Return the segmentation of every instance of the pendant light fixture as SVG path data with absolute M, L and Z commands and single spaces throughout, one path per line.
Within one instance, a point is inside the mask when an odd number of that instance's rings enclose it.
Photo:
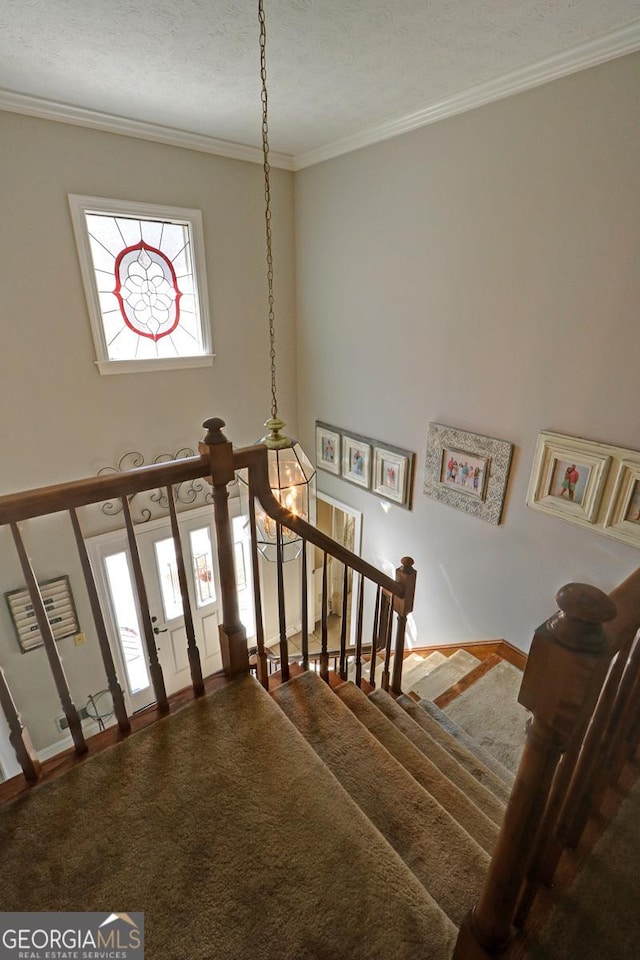
M 258 14 L 260 30 L 260 62 L 262 117 L 262 140 L 265 208 L 266 249 L 271 386 L 271 415 L 264 425 L 268 432 L 258 442 L 265 444 L 268 450 L 269 480 L 274 497 L 290 512 L 306 520 L 310 520 L 314 499 L 314 485 L 315 469 L 298 442 L 282 433 L 285 424 L 278 415 L 276 388 L 275 318 L 274 308 L 270 176 L 268 126 L 268 104 L 266 62 L 266 30 L 263 0 L 258 0 Z M 273 521 L 257 503 L 256 508 L 256 530 L 259 551 L 269 560 L 276 560 L 280 552 L 283 561 L 295 559 L 301 553 L 302 541 L 294 531 Z M 241 477 L 245 485 L 247 478 Z

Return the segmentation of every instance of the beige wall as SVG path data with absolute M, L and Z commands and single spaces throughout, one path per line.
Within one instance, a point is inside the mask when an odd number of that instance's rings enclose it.
M 300 172 L 296 178 L 296 236 L 298 315 L 299 413 L 305 443 L 313 447 L 313 420 L 320 419 L 417 451 L 414 510 L 382 512 L 380 500 L 324 473 L 319 487 L 364 511 L 364 554 L 375 562 L 396 565 L 403 554 L 412 554 L 419 572 L 415 621 L 419 644 L 504 637 L 526 649 L 534 627 L 554 610 L 554 593 L 565 581 L 582 580 L 610 588 L 640 563 L 639 551 L 524 506 L 537 431 L 547 429 L 640 448 L 637 369 L 640 350 L 640 57 L 627 57 Z M 502 526 L 492 526 L 422 496 L 427 425 L 431 420 L 513 441 L 515 454 Z
M 0 223 L 0 288 L 2 295 L 0 358 L 0 395 L 2 400 L 0 494 L 94 474 L 103 466 L 115 464 L 127 450 L 140 450 L 148 459 L 186 445 L 194 446 L 202 435 L 201 421 L 216 414 L 227 420 L 229 437 L 241 445 L 258 437 L 270 409 L 262 173 L 258 165 L 7 113 L 0 115 Z M 102 377 L 97 370 L 66 194 L 75 193 L 198 208 L 203 215 L 215 358 L 212 368 Z M 293 176 L 289 173 L 273 170 L 274 225 L 280 412 L 295 430 L 295 376 L 289 372 L 295 354 L 293 216 Z M 0 606 L 0 659 L 38 748 L 60 737 L 53 720 L 60 712 L 42 650 L 21 656 L 3 602 Z M 90 615 L 65 517 L 23 527 L 40 578 L 70 573 L 82 626 L 89 633 Z M 104 684 L 92 636 L 86 646 L 76 648 L 70 639 L 59 646 L 77 703 Z M 7 529 L 0 530 L 0 593 L 23 584 Z

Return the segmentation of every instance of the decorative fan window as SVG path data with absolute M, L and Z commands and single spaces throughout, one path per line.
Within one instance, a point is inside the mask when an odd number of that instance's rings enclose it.
M 212 359 L 201 215 L 199 211 L 71 195 L 69 199 L 100 373 L 115 373 L 212 364 Z

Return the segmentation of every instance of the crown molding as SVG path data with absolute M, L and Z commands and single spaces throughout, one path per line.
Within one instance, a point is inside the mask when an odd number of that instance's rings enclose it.
M 296 171 L 394 137 L 583 70 L 640 50 L 640 19 L 617 30 L 535 63 L 474 86 L 451 97 L 436 101 L 406 115 L 374 125 L 356 133 L 318 148 L 292 156 L 284 153 L 270 152 L 269 159 L 272 167 Z M 53 121 L 71 124 L 259 164 L 263 162 L 262 151 L 257 148 L 156 124 L 134 120 L 36 97 L 0 89 L 0 110 L 23 114 Z
M 36 97 L 0 89 L 0 110 L 32 116 L 48 120 L 90 128 L 111 133 L 185 148 L 229 158 L 263 164 L 263 155 L 261 149 L 143 121 L 134 120 Z M 293 170 L 293 158 L 287 154 L 270 151 L 269 160 L 271 166 L 288 170 Z
M 313 150 L 295 155 L 293 159 L 293 171 L 299 170 L 356 150 L 403 134 L 495 101 L 640 50 L 640 19 L 619 29 L 558 54 L 477 85 L 452 97 L 431 103 L 410 114 L 369 127 L 355 134 Z

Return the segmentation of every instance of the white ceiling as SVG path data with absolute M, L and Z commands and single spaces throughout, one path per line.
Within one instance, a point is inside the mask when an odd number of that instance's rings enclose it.
M 640 48 L 640 0 L 266 0 L 270 134 L 273 149 L 294 158 L 292 166 L 300 166 L 537 83 Z M 38 102 L 35 98 L 243 145 L 257 146 L 260 141 L 259 67 L 257 1 L 243 0 L 0 0 L 0 87 L 22 97 L 0 92 L 0 107 L 63 117 L 65 111 Z

